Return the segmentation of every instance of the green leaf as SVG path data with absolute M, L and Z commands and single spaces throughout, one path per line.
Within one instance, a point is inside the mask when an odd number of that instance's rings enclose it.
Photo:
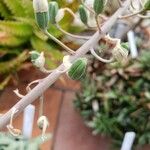
M 0 15 L 6 19 L 10 18 L 11 13 L 2 0 L 0 2 Z
M 4 31 L 12 34 L 18 36 L 29 36 L 33 33 L 32 31 L 32 27 L 29 25 L 25 23 L 14 21 L 0 21 L 0 29 Z
M 21 17 L 21 16 L 24 17 L 26 16 L 25 9 L 23 6 L 22 1 L 23 0 L 3 0 L 4 2 L 12 13 L 12 14 L 16 16 Z
M 85 9 L 83 5 L 80 5 L 79 8 L 79 12 L 80 18 L 83 23 L 87 25 L 88 21 L 88 16 L 86 8 Z
M 5 62 L 1 62 L 0 65 L 0 74 L 5 74 L 11 72 L 15 71 L 13 70 L 18 70 L 21 65 L 28 57 L 27 52 L 25 51 L 22 53 L 17 57 L 12 60 L 10 60 Z
M 105 0 L 94 0 L 93 8 L 97 15 L 103 12 Z
M 22 3 L 25 10 L 26 16 L 30 18 L 34 18 L 34 14 L 33 5 L 31 0 L 22 0 Z
M 28 40 L 25 38 L 20 38 L 12 35 L 4 32 L 0 32 L 0 46 L 14 47 L 19 46 L 26 42 Z
M 0 90 L 3 90 L 10 80 L 11 78 L 10 74 L 9 76 L 8 76 L 1 82 L 0 83 Z M 5 142 L 1 140 L 0 143 L 1 145 L 1 142 Z M 7 141 L 6 142 L 7 144 Z

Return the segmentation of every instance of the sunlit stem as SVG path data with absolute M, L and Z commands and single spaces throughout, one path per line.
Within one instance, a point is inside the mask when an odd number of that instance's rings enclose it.
M 65 7 L 67 8 L 64 8 L 62 9 L 72 15 L 73 18 L 76 18 L 76 16 L 73 11 L 69 8 Z
M 142 8 L 144 7 L 144 5 L 142 1 L 143 0 L 139 0 L 139 2 Z
M 93 14 L 95 15 L 95 11 L 85 4 L 83 0 L 81 0 L 82 5 Z
M 74 51 L 68 47 L 56 38 L 52 35 L 46 30 L 44 30 L 44 32 L 49 38 L 53 40 L 62 47 L 68 52 L 71 54 L 75 54 L 75 51 Z
M 134 13 L 123 16 L 119 17 L 121 19 L 126 19 L 137 15 L 144 12 L 145 10 L 142 9 L 142 10 L 135 12 Z
M 95 17 L 96 24 L 100 33 L 101 33 L 101 27 L 100 29 L 99 18 L 97 14 Z
M 13 120 L 15 113 L 19 112 L 18 111 L 15 107 L 14 109 L 13 107 L 10 119 L 10 122 L 7 126 L 7 130 L 8 128 L 9 133 L 16 137 L 20 135 L 21 133 L 22 132 L 18 129 L 15 129 L 13 126 Z
M 29 92 L 31 91 L 31 87 L 29 87 L 36 83 L 40 83 L 39 82 L 43 80 L 41 79 L 37 79 L 39 80 L 35 80 L 28 84 L 26 88 L 26 91 Z
M 131 6 L 135 11 L 136 9 L 134 5 L 132 0 L 131 2 Z
M 39 117 L 43 115 L 44 103 L 44 95 L 42 94 L 39 99 L 40 103 L 39 113 Z
M 17 89 L 13 91 L 19 98 L 23 98 L 25 96 L 21 94 L 20 94 L 18 89 Z
M 138 14 L 138 18 L 139 17 L 143 19 L 149 19 L 150 17 L 150 16 L 149 16 Z
M 63 33 L 71 37 L 81 39 L 87 40 L 90 39 L 90 36 L 81 36 L 72 34 L 62 29 L 58 23 L 56 25 L 57 29 L 58 29 Z
M 110 63 L 114 61 L 114 58 L 109 59 L 109 60 L 102 58 L 97 54 L 93 48 L 90 49 L 92 55 L 100 61 L 104 63 Z

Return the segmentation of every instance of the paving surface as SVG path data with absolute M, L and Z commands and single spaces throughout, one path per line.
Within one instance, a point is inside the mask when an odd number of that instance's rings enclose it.
M 67 92 L 65 93 L 64 94 L 64 98 L 60 112 L 57 130 L 56 129 L 55 135 L 55 139 L 54 143 L 53 148 L 52 150 L 109 150 L 109 142 L 105 142 L 109 140 L 108 139 L 100 137 L 101 136 L 94 136 L 91 134 L 91 130 L 85 126 L 82 119 L 79 114 L 75 111 L 73 104 L 73 102 L 74 92 Z

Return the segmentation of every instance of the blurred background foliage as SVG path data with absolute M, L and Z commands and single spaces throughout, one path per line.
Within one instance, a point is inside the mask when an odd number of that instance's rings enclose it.
M 0 0 L 0 76 L 1 80 L 0 89 L 4 89 L 2 88 L 7 84 L 13 73 L 20 69 L 29 56 L 28 52 L 31 50 L 44 51 L 45 55 L 48 57 L 47 62 L 46 60 L 48 68 L 53 68 L 57 66 L 62 58 L 62 53 L 60 52 L 61 48 L 54 42 L 50 40 L 42 33 L 38 27 L 35 22 L 33 8 L 32 4 L 32 0 Z M 79 1 L 74 1 L 71 3 L 67 3 L 66 0 L 58 0 L 59 6 L 60 7 L 68 7 L 75 11 L 77 10 L 78 2 Z M 73 19 L 70 14 L 66 14 L 64 18 L 60 23 L 63 29 L 68 30 L 70 29 L 70 25 L 73 20 Z M 61 38 L 63 34 L 59 31 L 53 25 L 49 24 L 49 32 L 58 38 Z M 71 31 L 75 31 L 77 29 L 71 27 Z
M 18 149 L 22 150 L 20 149 L 25 150 L 40 150 L 41 148 L 40 149 L 41 144 L 45 143 L 45 142 L 51 138 L 51 135 L 49 134 L 45 135 L 45 140 L 42 140 L 44 139 L 40 136 L 33 139 L 30 139 L 30 140 L 22 136 L 19 136 L 15 137 L 11 135 L 8 133 L 0 132 L 0 140 L 1 138 L 0 145 L 0 149 L 3 150 L 18 150 Z
M 141 145 L 150 144 L 150 71 L 150 52 L 145 50 L 137 60 L 129 59 L 126 63 L 122 64 L 117 63 L 110 65 L 105 65 L 93 60 L 91 66 L 98 66 L 102 65 L 101 69 L 91 69 L 87 76 L 86 80 L 82 81 L 82 90 L 76 94 L 75 106 L 82 116 L 84 118 L 85 124 L 93 129 L 93 134 L 99 134 L 111 137 L 115 146 L 121 146 L 125 132 L 134 131 L 136 134 L 136 138 L 135 145 Z

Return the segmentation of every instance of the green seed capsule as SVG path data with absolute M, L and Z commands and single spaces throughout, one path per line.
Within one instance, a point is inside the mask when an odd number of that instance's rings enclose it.
M 35 13 L 35 15 L 36 21 L 38 25 L 41 29 L 46 29 L 48 26 L 49 17 L 48 12 L 39 12 Z
M 144 6 L 144 10 L 147 10 L 145 11 L 150 10 L 150 0 L 147 0 Z
M 88 15 L 86 10 L 84 6 L 82 5 L 80 5 L 79 8 L 79 12 L 80 18 L 83 23 L 87 25 L 88 21 Z
M 40 53 L 36 51 L 32 51 L 31 53 L 30 51 L 31 57 L 31 61 L 34 62 L 36 62 L 34 61 L 40 57 Z
M 105 3 L 105 0 L 94 0 L 94 3 L 93 8 L 96 14 L 98 15 L 103 12 L 104 7 Z
M 68 72 L 68 75 L 71 79 L 76 80 L 80 80 L 85 76 L 87 64 L 87 59 L 85 58 L 80 58 L 74 62 Z
M 49 5 L 49 15 L 50 19 L 49 17 L 51 23 L 54 24 L 56 23 L 56 20 L 55 19 L 58 12 L 59 6 L 58 8 L 58 3 L 56 2 L 50 2 Z

